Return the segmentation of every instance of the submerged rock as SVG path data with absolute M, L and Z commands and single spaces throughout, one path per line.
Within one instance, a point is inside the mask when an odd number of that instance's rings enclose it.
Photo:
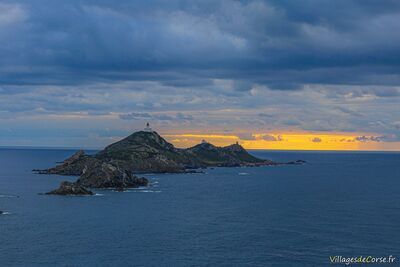
M 45 194 L 49 195 L 93 195 L 94 193 L 80 185 L 76 183 L 65 181 L 63 182 L 62 182 L 59 188 L 49 192 Z
M 288 162 L 285 164 L 295 165 L 299 165 L 304 164 L 307 162 L 303 160 L 297 160 L 295 161 Z

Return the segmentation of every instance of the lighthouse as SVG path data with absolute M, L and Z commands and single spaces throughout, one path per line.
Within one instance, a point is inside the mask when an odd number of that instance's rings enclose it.
M 151 127 L 150 126 L 150 125 L 147 121 L 146 126 L 144 129 L 145 132 L 153 132 Z

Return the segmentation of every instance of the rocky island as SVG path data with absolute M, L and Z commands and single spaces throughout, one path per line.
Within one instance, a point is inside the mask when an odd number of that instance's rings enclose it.
M 133 174 L 148 173 L 182 173 L 195 169 L 211 167 L 230 167 L 276 165 L 280 164 L 270 160 L 260 159 L 251 155 L 238 143 L 223 147 L 218 147 L 204 141 L 194 147 L 183 149 L 175 147 L 156 132 L 151 131 L 138 131 L 123 139 L 108 146 L 94 155 L 87 155 L 83 150 L 79 151 L 56 167 L 43 170 L 33 170 L 41 174 L 52 174 L 80 176 L 75 183 L 63 182 L 59 188 L 47 194 L 76 195 L 85 195 L 93 193 L 85 188 L 115 188 L 121 190 L 143 186 L 147 186 L 149 182 L 146 178 L 141 178 Z
M 93 195 L 93 193 L 77 183 L 74 183 L 65 181 L 63 182 L 62 182 L 59 188 L 54 190 L 47 193 L 45 194 L 50 195 Z

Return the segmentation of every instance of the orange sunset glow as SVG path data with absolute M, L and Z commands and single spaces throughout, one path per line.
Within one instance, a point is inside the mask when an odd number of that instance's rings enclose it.
M 170 134 L 165 136 L 168 140 L 178 147 L 190 147 L 199 143 L 204 140 L 218 146 L 225 146 L 233 143 L 238 142 L 246 149 L 260 149 L 283 150 L 313 150 L 352 151 L 356 150 L 365 151 L 396 151 L 400 150 L 400 142 L 385 142 L 378 139 L 377 135 L 361 133 L 299 133 L 290 133 L 280 132 L 278 133 L 270 133 L 266 134 L 260 133 L 256 133 L 252 134 L 253 139 L 245 139 L 235 135 L 213 134 Z

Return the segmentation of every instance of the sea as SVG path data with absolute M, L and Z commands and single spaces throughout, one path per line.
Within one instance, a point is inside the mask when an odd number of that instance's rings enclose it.
M 74 181 L 76 177 L 34 174 L 31 170 L 51 167 L 73 154 L 75 150 L 61 149 L 25 149 L 5 148 L 0 150 L 0 210 L 4 212 L 0 217 L 0 266 L 347 266 L 343 263 L 330 263 L 334 256 L 340 256 L 344 259 L 354 257 L 388 258 L 395 257 L 395 262 L 384 266 L 400 266 L 400 153 L 366 152 L 312 152 L 250 151 L 256 156 L 281 162 L 301 159 L 308 162 L 303 165 L 292 165 L 234 168 L 210 168 L 194 174 L 150 174 L 142 175 L 150 179 L 152 186 L 120 192 L 109 190 L 96 190 L 94 196 L 52 196 L 40 194 L 57 188 L 62 180 Z M 370 264 L 366 266 L 383 266 L 379 264 Z

